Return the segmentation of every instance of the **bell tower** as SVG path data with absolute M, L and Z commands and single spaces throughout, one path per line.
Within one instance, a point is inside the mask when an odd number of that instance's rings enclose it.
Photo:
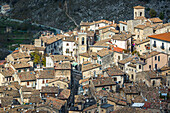
M 134 8 L 134 19 L 138 18 L 136 17 L 141 17 L 141 16 L 145 17 L 145 7 L 140 6 L 136 6 L 132 8 Z
M 81 32 L 79 33 L 78 34 L 78 54 L 87 52 L 87 33 Z

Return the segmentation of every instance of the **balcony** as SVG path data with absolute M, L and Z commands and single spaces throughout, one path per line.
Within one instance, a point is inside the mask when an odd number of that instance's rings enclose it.
M 153 44 L 153 47 L 156 47 L 156 44 Z
M 164 46 L 160 46 L 160 48 L 164 50 L 166 48 Z

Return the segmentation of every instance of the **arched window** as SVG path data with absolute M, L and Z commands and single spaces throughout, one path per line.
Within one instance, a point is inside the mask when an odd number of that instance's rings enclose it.
M 153 86 L 155 86 L 155 81 L 153 81 Z
M 82 37 L 82 45 L 84 45 L 84 37 Z
M 135 12 L 135 17 L 137 17 L 137 12 Z
M 131 77 L 133 80 L 134 77 L 132 73 Z
M 142 16 L 142 12 L 140 12 L 140 16 Z

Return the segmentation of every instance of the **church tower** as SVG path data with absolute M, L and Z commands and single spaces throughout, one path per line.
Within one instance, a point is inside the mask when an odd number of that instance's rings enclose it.
M 134 19 L 138 18 L 136 17 L 141 17 L 141 16 L 145 17 L 145 7 L 140 6 L 136 6 L 132 8 L 134 8 Z
M 78 54 L 84 53 L 87 52 L 87 33 L 81 32 L 79 33 L 78 34 Z

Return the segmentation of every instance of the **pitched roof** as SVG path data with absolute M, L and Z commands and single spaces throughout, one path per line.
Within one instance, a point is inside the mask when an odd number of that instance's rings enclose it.
M 75 42 L 75 38 L 73 37 L 65 37 L 61 39 L 64 41 L 71 42 Z
M 132 8 L 137 9 L 145 9 L 145 7 L 141 6 L 135 6 Z
M 145 53 L 145 54 L 140 56 L 140 58 L 146 59 L 150 58 L 159 54 L 161 54 L 161 53 L 156 51 L 152 51 L 152 52 Z
M 53 61 L 59 61 L 57 62 L 62 61 L 74 61 L 74 60 L 71 56 L 63 55 L 50 55 L 50 57 L 51 57 Z
M 153 35 L 147 36 L 150 38 L 158 39 L 161 40 L 170 42 L 170 32 L 166 33 L 164 33 Z
M 59 99 L 68 99 L 70 97 L 70 93 L 71 93 L 70 89 L 63 89 L 58 96 Z
M 58 87 L 44 86 L 43 86 L 40 92 L 43 93 L 54 93 L 59 94 L 60 91 Z
M 19 62 L 17 63 L 11 64 L 15 69 L 26 68 L 28 68 L 32 66 L 28 63 L 24 61 L 23 62 Z
M 8 77 L 13 75 L 14 74 L 14 70 L 11 68 L 5 68 L 7 69 L 2 68 L 0 72 L 4 77 Z
M 26 53 L 13 53 L 11 54 L 14 59 L 18 59 L 19 57 L 19 59 L 23 58 L 27 58 L 31 56 Z
M 110 30 L 110 32 L 119 33 L 119 31 L 115 29 L 109 28 L 105 28 L 107 29 L 103 29 L 102 32 L 103 33 L 109 32 Z
M 54 70 L 41 70 L 35 73 L 39 74 L 38 75 L 38 77 L 36 78 L 41 79 L 46 79 L 44 78 L 48 79 L 52 79 L 55 78 Z
M 132 64 L 128 64 L 129 68 L 130 67 L 136 68 L 136 65 Z
M 40 51 L 44 51 L 45 49 L 45 47 L 35 47 L 35 45 L 24 44 L 20 44 L 20 48 L 23 50 L 28 50 L 33 51 L 37 50 Z
M 109 76 L 113 76 L 124 75 L 125 73 L 116 66 L 112 66 L 114 67 L 109 67 L 104 70 Z
M 134 28 L 142 29 L 142 30 L 146 28 L 146 27 L 150 27 L 151 26 L 143 25 L 138 25 Z
M 122 60 L 118 61 L 120 62 L 118 63 L 125 64 L 133 60 L 133 57 L 129 57 L 127 58 L 126 58 Z
M 107 86 L 110 85 L 108 86 L 112 85 L 116 85 L 116 82 L 110 77 L 106 77 L 104 78 L 97 78 L 93 80 L 92 81 L 95 87 L 98 87 Z
M 128 113 L 126 112 L 133 113 L 150 113 L 150 111 L 142 109 L 138 109 L 133 107 L 129 107 L 128 106 L 124 107 L 120 109 L 116 110 L 112 112 L 109 113 Z
M 99 27 L 99 31 L 101 29 L 103 29 L 111 27 L 117 27 L 117 24 L 109 24 L 111 25 L 102 26 L 104 27 Z
M 86 63 L 83 63 L 82 68 L 82 72 L 83 72 L 97 68 L 101 67 L 101 65 L 99 64 Z
M 95 52 L 91 52 L 90 51 L 83 53 L 79 54 L 79 56 L 87 57 L 88 58 L 92 57 L 93 59 L 97 59 L 97 53 Z
M 56 81 L 61 81 L 67 83 L 67 84 L 71 82 L 66 78 L 62 77 L 55 77 L 55 78 L 48 81 L 48 83 L 52 83 Z
M 93 104 L 95 105 L 92 105 L 88 107 L 83 110 L 84 112 L 89 110 L 97 108 L 97 104 Z
M 115 52 L 123 53 L 123 49 L 119 47 L 112 45 L 110 45 L 110 50 L 114 51 Z
M 110 50 L 109 50 L 105 48 L 103 49 L 98 52 L 97 51 L 97 55 L 100 55 L 98 56 L 103 57 L 112 53 L 114 52 Z
M 130 38 L 131 38 L 132 34 L 130 33 L 123 33 L 119 34 L 113 35 L 111 39 L 116 40 L 120 40 L 124 41 Z
M 136 41 L 136 43 L 134 44 L 139 45 L 150 41 L 150 40 L 148 37 L 147 39 L 145 39 L 141 41 Z
M 119 21 L 119 23 L 127 25 L 127 22 L 121 21 Z
M 146 20 L 146 17 L 142 16 L 138 16 L 140 17 L 137 17 L 134 19 L 139 20 Z
M 69 62 L 59 62 L 54 64 L 55 66 L 54 65 L 55 69 L 56 70 L 71 70 L 71 63 Z
M 36 79 L 35 75 L 36 75 L 34 71 L 31 71 L 27 72 L 22 72 L 18 73 L 18 76 L 20 80 L 24 82 L 25 81 L 35 81 Z
M 106 42 L 108 42 L 112 39 L 104 39 L 106 40 L 101 40 L 96 42 L 93 46 L 108 46 L 110 45 Z
M 162 23 L 163 21 L 159 18 L 150 18 L 148 19 L 154 23 Z
M 56 110 L 61 110 L 62 106 L 64 106 L 66 102 L 66 101 L 61 100 L 53 97 L 47 97 L 47 99 L 45 105 L 50 106 L 50 108 L 52 104 L 53 108 L 58 109 Z

